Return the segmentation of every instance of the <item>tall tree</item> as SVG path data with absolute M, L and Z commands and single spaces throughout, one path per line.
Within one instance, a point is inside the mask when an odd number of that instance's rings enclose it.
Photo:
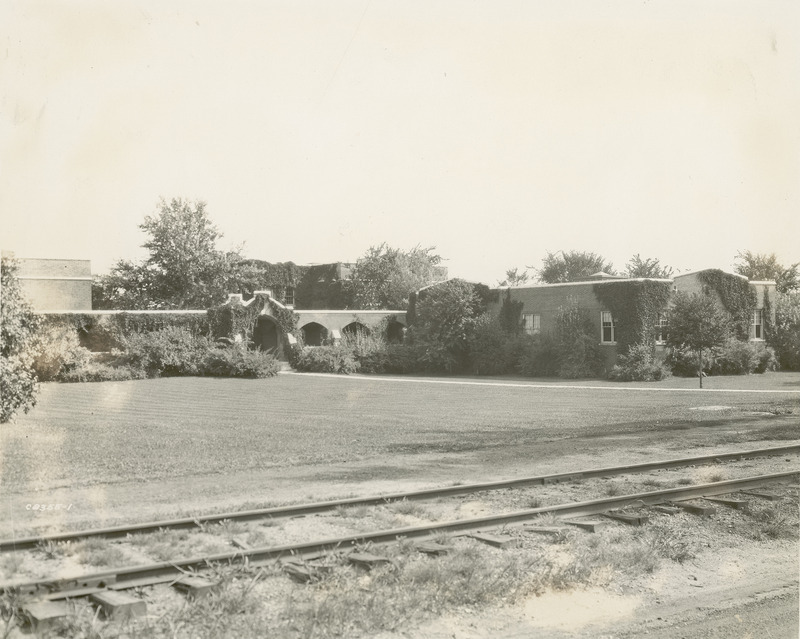
M 713 296 L 696 293 L 679 292 L 675 296 L 668 318 L 667 344 L 674 348 L 688 348 L 698 353 L 698 373 L 701 389 L 703 385 L 702 355 L 704 351 L 723 344 L 731 332 L 729 314 L 719 306 Z
M 212 223 L 204 202 L 196 202 L 175 198 L 168 202 L 161 198 L 157 215 L 146 217 L 140 227 L 150 238 L 142 245 L 149 251 L 149 256 L 144 262 L 138 263 L 122 260 L 113 267 L 108 275 L 100 277 L 95 286 L 93 297 L 97 308 L 144 309 L 202 309 L 221 303 L 232 282 L 236 282 L 236 270 L 242 258 L 239 251 L 224 252 L 217 249 L 216 242 L 222 235 Z
M 549 252 L 543 260 L 543 267 L 536 270 L 540 281 L 547 283 L 562 283 L 585 280 L 597 272 L 604 272 L 610 275 L 615 275 L 616 273 L 612 264 L 600 255 L 591 252 L 577 251 L 560 251 L 555 253 Z
M 20 411 L 28 412 L 35 404 L 38 385 L 33 363 L 36 353 L 36 335 L 40 322 L 23 296 L 17 277 L 17 263 L 11 258 L 2 256 L 0 271 L 0 424 L 9 421 Z
M 800 289 L 800 261 L 785 268 L 778 260 L 775 254 L 756 254 L 749 251 L 739 251 L 736 257 L 735 272 L 752 280 L 775 280 L 776 288 L 779 293 Z
M 673 269 L 668 266 L 662 266 L 659 260 L 654 258 L 641 258 L 639 254 L 635 254 L 626 265 L 626 273 L 629 278 L 649 278 L 668 279 L 672 277 L 673 273 Z
M 376 247 L 371 247 L 363 257 L 358 260 L 347 282 L 347 287 L 352 307 L 364 309 L 406 309 L 410 293 L 439 280 L 442 269 L 438 266 L 443 259 L 435 251 L 435 247 L 423 248 L 418 246 L 408 251 L 393 248 L 384 243 Z

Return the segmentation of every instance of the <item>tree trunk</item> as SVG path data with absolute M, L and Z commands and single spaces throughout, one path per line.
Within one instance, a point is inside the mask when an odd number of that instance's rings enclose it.
M 699 350 L 699 363 L 698 361 L 699 370 L 698 368 L 699 383 L 701 390 L 703 387 L 703 376 L 702 353 L 702 346 Z

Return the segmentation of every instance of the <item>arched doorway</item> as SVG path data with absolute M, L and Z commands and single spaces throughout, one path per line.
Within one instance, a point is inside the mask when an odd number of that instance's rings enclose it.
M 271 318 L 267 316 L 259 316 L 256 322 L 253 332 L 253 341 L 257 349 L 277 356 L 279 345 L 279 338 L 278 327 L 275 321 Z
M 357 321 L 354 321 L 349 324 L 343 327 L 342 332 L 345 335 L 349 337 L 359 338 L 364 337 L 370 334 L 369 328 L 363 324 Z
M 328 332 L 326 328 L 320 324 L 315 322 L 310 322 L 302 327 L 301 331 L 304 343 L 309 346 L 320 346 L 327 337 Z

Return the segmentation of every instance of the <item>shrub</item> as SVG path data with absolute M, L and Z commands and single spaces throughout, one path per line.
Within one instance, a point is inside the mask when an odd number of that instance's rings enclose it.
M 520 350 L 518 369 L 522 375 L 533 377 L 554 377 L 558 375 L 560 355 L 558 342 L 550 333 L 544 333 L 522 340 Z
M 280 370 L 280 363 L 271 355 L 261 351 L 251 351 L 237 345 L 226 348 L 212 348 L 204 356 L 201 368 L 201 373 L 209 376 L 247 378 L 266 378 L 276 375 Z
M 37 337 L 36 344 L 36 355 L 33 363 L 33 367 L 40 381 L 51 381 L 59 379 L 62 374 L 88 363 L 91 358 L 91 353 L 80 345 L 77 331 L 69 325 L 51 323 L 43 325 Z
M 776 351 L 781 368 L 787 370 L 800 370 L 800 290 L 793 290 L 778 294 L 775 310 L 776 321 L 772 336 L 768 332 L 767 337 Z
M 643 343 L 631 346 L 627 354 L 618 356 L 617 363 L 609 373 L 609 378 L 616 381 L 658 381 L 668 376 L 669 372 L 664 364 L 656 358 L 652 349 Z
M 508 373 L 515 368 L 520 341 L 517 337 L 503 329 L 498 318 L 493 317 L 488 314 L 483 314 L 474 320 L 468 340 L 468 350 L 473 372 L 480 375 L 496 375 Z
M 379 350 L 373 351 L 363 355 L 356 355 L 360 368 L 360 372 L 367 373 L 379 373 L 402 374 L 417 372 L 421 370 L 418 348 L 409 344 L 390 344 Z
M 82 363 L 71 369 L 64 371 L 59 375 L 58 381 L 70 383 L 77 382 L 125 381 L 133 379 L 142 379 L 146 377 L 146 373 L 141 369 L 133 369 L 126 365 L 116 366 L 94 361 L 89 361 Z
M 208 338 L 195 335 L 183 328 L 168 327 L 151 333 L 135 333 L 125 338 L 125 353 L 120 363 L 127 365 L 134 369 L 143 369 L 150 377 L 165 376 L 196 375 L 202 374 L 203 361 L 211 345 Z
M 775 370 L 777 363 L 774 349 L 761 343 L 744 342 L 731 337 L 721 346 L 703 351 L 703 372 L 708 375 L 742 375 L 754 373 L 763 373 L 768 370 Z M 688 377 L 697 375 L 697 351 L 684 348 L 672 350 L 667 358 L 666 363 L 675 375 Z
M 753 344 L 735 339 L 731 338 L 721 347 L 712 351 L 714 359 L 711 369 L 711 374 L 718 375 L 737 375 L 748 374 L 754 371 L 759 362 L 759 356 Z
M 572 379 L 597 376 L 602 369 L 602 358 L 596 337 L 586 334 L 577 336 L 571 343 L 562 344 L 562 350 L 560 358 L 559 373 L 560 377 Z
M 346 374 L 358 372 L 359 364 L 356 360 L 351 349 L 341 344 L 334 345 L 311 347 L 303 347 L 297 357 L 295 364 L 296 370 L 307 372 L 341 373 Z

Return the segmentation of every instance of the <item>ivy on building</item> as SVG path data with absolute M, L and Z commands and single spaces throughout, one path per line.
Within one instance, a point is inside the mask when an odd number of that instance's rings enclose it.
M 698 273 L 698 277 L 706 292 L 713 292 L 718 295 L 724 308 L 731 316 L 735 334 L 738 339 L 746 341 L 749 337 L 753 313 L 757 306 L 757 294 L 747 279 L 740 276 L 729 274 L 717 269 L 710 269 Z
M 238 334 L 246 342 L 250 342 L 253 338 L 253 334 L 257 320 L 266 306 L 278 326 L 283 340 L 290 334 L 294 334 L 297 329 L 298 317 L 296 313 L 279 304 L 273 299 L 262 293 L 257 293 L 252 300 L 247 304 L 236 301 L 218 306 L 207 311 L 208 319 L 214 337 L 218 338 L 223 337 L 234 339 Z
M 632 345 L 639 344 L 654 347 L 655 343 L 656 328 L 660 314 L 664 313 L 670 298 L 670 283 L 648 280 L 616 280 L 612 283 L 598 283 L 593 286 L 594 294 L 603 306 L 611 312 L 615 324 L 614 332 L 618 353 L 626 354 Z

